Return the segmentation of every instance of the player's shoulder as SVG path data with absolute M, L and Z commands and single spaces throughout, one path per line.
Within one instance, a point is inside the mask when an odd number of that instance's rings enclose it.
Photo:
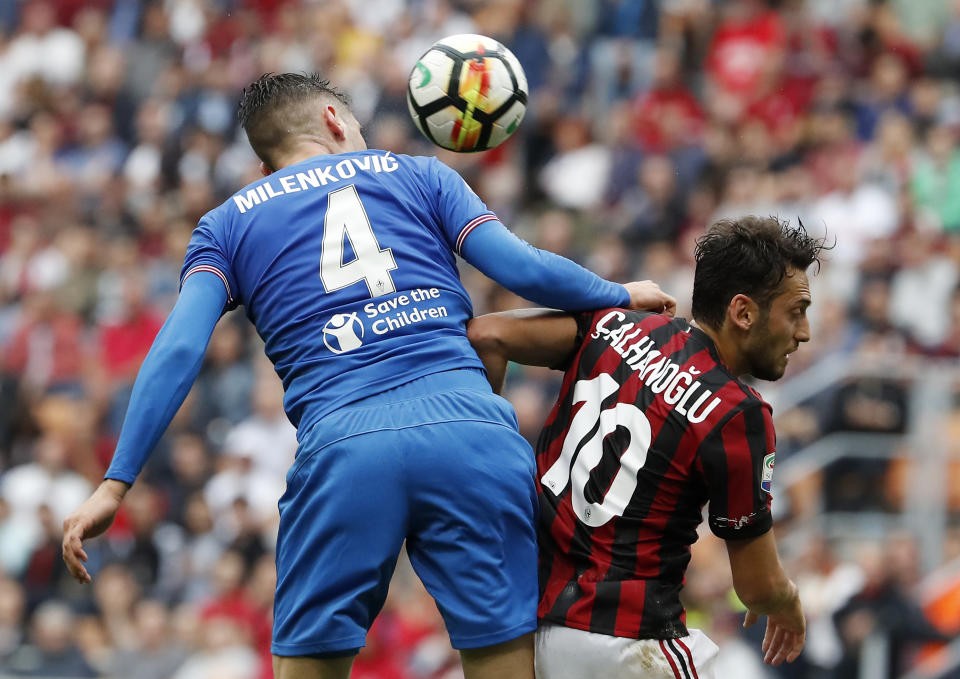
M 669 327 L 674 329 L 678 332 L 682 332 L 686 324 L 684 319 L 674 319 L 668 316 L 651 312 L 636 311 L 615 307 L 582 312 L 576 315 L 577 320 L 582 332 L 586 335 L 588 329 L 592 338 L 597 338 L 629 324 L 631 329 L 637 328 L 641 331 L 649 332 L 662 327 Z
M 401 163 L 413 167 L 422 172 L 436 176 L 442 181 L 444 177 L 457 178 L 462 181 L 462 177 L 457 170 L 436 156 L 414 155 L 405 155 L 401 154 L 397 156 Z
M 744 397 L 735 408 L 736 411 L 741 412 L 747 415 L 753 414 L 763 418 L 764 422 L 772 427 L 772 407 L 762 396 L 758 391 L 738 378 L 734 378 L 732 383 L 739 390 L 738 393 Z
M 205 225 L 209 228 L 221 228 L 225 226 L 230 222 L 232 214 L 231 206 L 232 202 L 232 196 L 219 205 L 206 212 L 198 221 L 198 225 Z
M 436 156 L 398 154 L 394 154 L 395 156 L 400 162 L 413 165 L 419 167 L 425 168 L 443 164 Z M 390 152 L 384 151 L 381 153 L 388 153 Z
M 577 324 L 576 346 L 582 351 L 606 351 L 611 348 L 624 357 L 627 346 L 637 349 L 645 346 L 649 349 L 665 345 L 678 335 L 684 332 L 685 326 L 683 319 L 674 319 L 668 316 L 651 312 L 634 311 L 622 308 L 612 307 L 573 314 Z M 639 353 L 645 355 L 646 350 Z M 661 352 L 657 349 L 656 356 Z M 631 360 L 638 359 L 635 355 Z
M 201 219 L 200 223 L 219 224 L 229 224 L 235 216 L 250 213 L 252 208 L 266 202 L 269 196 L 262 187 L 266 184 L 272 175 L 259 177 L 235 191 L 217 206 L 206 213 Z
M 735 403 L 724 419 L 728 421 L 736 417 L 742 417 L 749 423 L 748 428 L 773 430 L 772 407 L 757 390 L 738 377 L 731 375 L 727 369 L 721 364 L 729 379 L 721 391 L 727 399 L 731 399 Z M 722 393 L 718 388 L 717 394 Z

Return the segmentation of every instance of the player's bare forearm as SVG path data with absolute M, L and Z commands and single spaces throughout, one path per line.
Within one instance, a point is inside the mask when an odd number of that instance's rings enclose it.
M 468 337 L 485 366 L 491 386 L 498 394 L 502 388 L 508 360 L 527 365 L 554 366 L 565 360 L 575 349 L 577 325 L 573 317 L 563 312 L 541 309 L 524 309 L 485 315 L 472 320 L 468 326 Z
M 777 552 L 773 531 L 771 530 L 757 537 L 741 540 L 727 540 L 726 544 L 735 591 L 742 602 L 750 609 L 762 615 L 781 608 L 795 589 L 784 571 Z
M 99 486 L 103 489 L 103 492 L 108 493 L 120 500 L 124 498 L 131 485 L 123 481 L 112 479 L 104 479 Z
M 762 647 L 765 663 L 776 665 L 795 660 L 802 650 L 805 642 L 805 620 L 796 585 L 788 578 L 780 562 L 772 530 L 758 537 L 744 540 L 730 540 L 726 541 L 735 590 L 748 610 L 744 622 L 745 627 L 752 625 L 763 615 L 767 615 L 767 627 Z
M 477 349 L 478 355 L 485 368 L 488 380 L 494 393 L 501 394 L 504 385 L 508 361 L 502 353 L 496 350 L 485 350 Z

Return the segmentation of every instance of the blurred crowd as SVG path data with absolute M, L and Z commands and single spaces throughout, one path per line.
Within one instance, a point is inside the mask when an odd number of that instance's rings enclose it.
M 197 218 L 259 175 L 258 164 L 233 116 L 239 91 L 262 72 L 320 71 L 348 92 L 370 146 L 398 153 L 437 155 L 460 172 L 508 226 L 538 246 L 566 255 L 613 280 L 654 279 L 679 299 L 681 316 L 689 314 L 694 239 L 715 219 L 751 213 L 796 220 L 835 243 L 813 280 L 813 340 L 792 358 L 787 383 L 834 356 L 859 364 L 906 365 L 923 359 L 956 371 L 960 340 L 960 2 L 952 0 L 190 0 L 0 0 L 0 676 L 255 679 L 270 677 L 269 642 L 278 500 L 297 442 L 282 411 L 280 385 L 241 310 L 224 316 L 214 334 L 199 379 L 127 500 L 115 527 L 88 548 L 94 583 L 84 588 L 69 580 L 59 556 L 60 522 L 92 491 L 109 462 L 136 371 L 177 295 L 179 268 Z M 865 645 L 880 631 L 893 677 L 926 658 L 960 631 L 960 590 L 950 578 L 930 582 L 927 571 L 960 556 L 960 492 L 948 493 L 949 530 L 937 564 L 921 564 L 915 535 L 898 532 L 854 543 L 800 536 L 786 555 L 811 619 L 808 649 L 796 665 L 773 672 L 759 664 L 759 632 L 741 630 L 722 546 L 706 534 L 695 548 L 686 593 L 691 625 L 705 628 L 722 646 L 720 677 L 854 678 Z M 468 31 L 496 37 L 513 50 L 525 69 L 531 92 L 526 118 L 513 138 L 495 151 L 475 155 L 442 153 L 417 135 L 405 103 L 408 71 L 432 41 Z M 434 604 L 403 561 L 385 607 L 353 672 L 360 679 L 435 679 L 461 676 Z M 893 372 L 838 380 L 777 416 L 781 457 L 833 432 L 906 433 L 915 419 L 910 381 Z M 822 510 L 899 512 L 905 501 L 903 460 L 840 460 L 774 500 L 781 507 L 778 536 L 797 537 L 801 518 Z M 556 392 L 559 374 L 511 366 L 507 388 L 525 436 L 533 442 Z M 960 486 L 960 388 L 955 382 L 941 418 L 952 489 Z M 462 274 L 478 313 L 526 305 L 464 264 Z

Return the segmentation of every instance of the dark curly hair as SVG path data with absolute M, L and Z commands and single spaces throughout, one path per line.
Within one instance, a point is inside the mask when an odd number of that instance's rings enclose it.
M 823 239 L 810 236 L 802 224 L 793 228 L 788 221 L 773 217 L 746 216 L 739 219 L 721 220 L 712 225 L 696 243 L 695 256 L 696 263 L 691 314 L 698 321 L 717 330 L 722 326 L 729 303 L 738 294 L 743 294 L 754 300 L 761 309 L 768 309 L 790 268 L 804 271 L 815 262 L 819 265 L 820 252 L 826 248 Z
M 316 73 L 307 74 L 287 73 L 280 74 L 266 73 L 242 90 L 237 112 L 238 120 L 246 132 L 251 146 L 260 158 L 271 168 L 276 168 L 277 155 L 289 138 L 296 135 L 316 133 L 321 122 L 320 113 L 322 109 L 316 105 L 318 100 L 333 100 L 341 104 L 349 110 L 350 102 L 348 97 Z

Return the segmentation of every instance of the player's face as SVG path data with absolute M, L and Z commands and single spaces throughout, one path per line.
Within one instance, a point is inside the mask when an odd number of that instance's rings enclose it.
M 760 379 L 775 381 L 784 375 L 789 359 L 789 355 L 798 348 L 800 343 L 810 340 L 810 329 L 806 311 L 811 302 L 809 283 L 806 273 L 798 269 L 790 269 L 781 287 L 780 293 L 773 299 L 766 311 L 761 310 L 759 321 L 752 326 L 745 350 L 750 374 Z

